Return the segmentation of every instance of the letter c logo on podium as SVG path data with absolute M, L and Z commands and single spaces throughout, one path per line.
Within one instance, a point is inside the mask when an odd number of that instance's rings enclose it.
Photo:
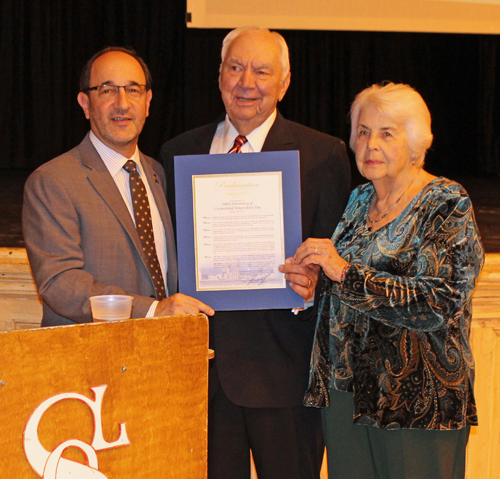
M 90 388 L 94 393 L 94 401 L 79 393 L 64 393 L 56 395 L 46 400 L 35 409 L 25 426 L 23 444 L 25 454 L 30 465 L 37 474 L 44 479 L 107 479 L 105 475 L 99 472 L 96 451 L 130 445 L 124 422 L 119 424 L 120 432 L 118 439 L 113 442 L 107 442 L 103 437 L 101 412 L 103 397 L 108 385 L 102 385 Z M 38 425 L 43 415 L 51 405 L 67 399 L 76 399 L 86 404 L 92 413 L 94 420 L 94 433 L 91 445 L 77 439 L 70 439 L 60 444 L 51 452 L 47 451 L 41 444 L 38 435 Z M 76 462 L 62 457 L 63 452 L 70 447 L 78 448 L 84 454 L 87 464 Z

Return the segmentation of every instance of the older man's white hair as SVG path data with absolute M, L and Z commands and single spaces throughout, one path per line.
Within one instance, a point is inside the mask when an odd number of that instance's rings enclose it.
M 219 71 L 220 71 L 230 45 L 236 38 L 245 33 L 258 32 L 269 33 L 275 41 L 281 53 L 280 58 L 283 71 L 283 79 L 287 76 L 290 70 L 289 53 L 288 47 L 285 40 L 279 33 L 260 26 L 243 26 L 235 29 L 228 33 L 224 39 L 222 44 L 221 55 L 221 63 Z

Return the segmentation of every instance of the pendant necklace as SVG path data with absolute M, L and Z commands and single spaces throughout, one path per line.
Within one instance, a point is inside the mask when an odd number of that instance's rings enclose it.
M 409 189 L 415 181 L 416 177 L 415 177 L 407 188 L 406 188 L 402 194 L 395 202 L 383 215 L 378 218 L 374 220 L 371 219 L 368 213 L 367 214 L 367 222 L 371 224 L 367 227 L 368 232 L 371 233 L 374 225 L 386 217 L 394 208 L 399 202 Z

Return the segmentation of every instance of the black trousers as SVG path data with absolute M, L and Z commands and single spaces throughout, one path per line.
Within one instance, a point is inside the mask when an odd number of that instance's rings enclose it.
M 322 411 L 323 425 L 327 450 L 329 479 L 465 479 L 465 457 L 470 427 L 457 430 L 435 430 L 405 429 L 389 430 L 353 424 L 353 397 L 351 393 L 341 392 L 330 389 L 330 406 Z
M 251 449 L 259 479 L 319 479 L 324 451 L 324 444 L 321 425 L 321 413 L 318 409 L 301 406 L 286 408 L 248 408 L 235 405 L 229 401 L 220 386 L 209 404 L 208 447 L 208 479 L 250 479 L 250 451 Z

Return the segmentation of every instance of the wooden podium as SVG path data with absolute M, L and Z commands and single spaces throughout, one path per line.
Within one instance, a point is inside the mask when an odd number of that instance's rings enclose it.
M 207 457 L 208 346 L 208 319 L 202 314 L 77 325 L 0 333 L 0 468 L 3 477 L 28 479 L 40 477 L 47 479 L 161 479 L 206 479 Z

